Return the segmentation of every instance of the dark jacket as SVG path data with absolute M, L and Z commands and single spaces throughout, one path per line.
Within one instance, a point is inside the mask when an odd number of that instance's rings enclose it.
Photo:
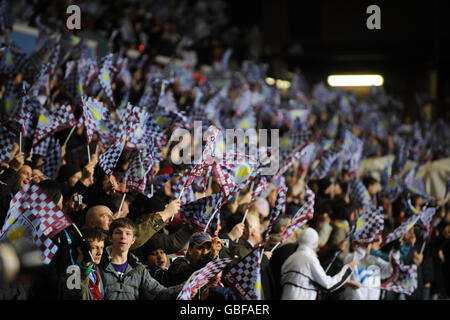
M 146 268 L 133 254 L 129 253 L 127 261 L 128 263 L 125 273 L 122 277 L 118 276 L 111 262 L 110 251 L 111 247 L 107 247 L 104 251 L 101 262 L 99 266 L 99 272 L 101 276 L 105 290 L 105 300 L 137 300 L 141 299 L 150 300 L 175 300 L 182 288 L 184 284 L 178 286 L 166 288 L 156 281 L 150 274 Z

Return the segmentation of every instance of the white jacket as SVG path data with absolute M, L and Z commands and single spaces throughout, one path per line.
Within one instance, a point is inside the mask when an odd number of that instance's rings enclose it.
M 357 282 L 362 286 L 359 289 L 355 290 L 348 288 L 345 289 L 342 294 L 342 299 L 347 300 L 379 300 L 381 291 L 380 288 L 381 280 L 390 277 L 392 273 L 392 267 L 390 263 L 378 257 L 366 254 L 365 248 L 360 247 L 356 251 L 349 254 L 345 257 L 344 262 L 354 261 L 357 266 L 353 272 L 352 279 Z
M 328 291 L 333 291 L 338 289 L 352 276 L 352 270 L 349 265 L 345 265 L 339 273 L 334 276 L 327 276 L 316 255 L 313 249 L 317 248 L 318 240 L 318 234 L 313 228 L 307 228 L 299 235 L 299 246 L 296 252 L 289 257 L 282 266 L 281 273 L 281 277 L 282 293 L 281 300 L 316 300 L 318 289 L 325 289 Z

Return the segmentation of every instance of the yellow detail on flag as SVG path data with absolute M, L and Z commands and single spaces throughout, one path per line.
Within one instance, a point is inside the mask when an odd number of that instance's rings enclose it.
M 345 143 L 346 146 L 350 146 L 351 144 L 351 139 L 347 139 Z
M 331 148 L 331 144 L 330 143 L 326 143 L 324 147 L 325 150 L 327 150 Z
M 11 100 L 7 100 L 5 104 L 5 109 L 8 110 L 13 106 L 13 102 Z
M 78 92 L 79 94 L 83 94 L 83 87 L 81 83 L 79 84 L 78 85 Z
M 218 147 L 219 152 L 223 153 L 223 152 L 225 149 L 225 142 L 222 142 Z
M 249 125 L 250 124 L 246 121 L 242 121 L 240 126 L 242 127 L 240 128 L 247 128 Z
M 109 77 L 107 73 L 103 73 L 103 75 L 104 81 L 108 81 L 109 79 Z
M 156 119 L 157 122 L 161 124 L 163 124 L 165 121 L 166 120 L 162 117 L 160 116 L 159 115 Z
M 12 65 L 13 62 L 12 59 L 11 55 L 8 53 L 6 58 L 8 65 Z
M 293 119 L 299 118 L 297 117 L 300 117 L 301 114 L 299 110 L 296 110 L 292 113 Z
M 95 107 L 92 111 L 94 115 L 94 119 L 98 121 L 102 120 L 101 119 L 99 116 L 100 113 L 99 112 Z
M 285 147 L 291 144 L 291 141 L 288 139 L 285 139 L 281 140 L 281 146 L 284 147 Z
M 412 229 L 414 227 L 414 223 L 410 223 L 408 227 L 408 230 Z
M 357 219 L 356 228 L 357 230 L 361 228 L 362 222 L 361 223 L 361 218 L 359 218 Z
M 47 63 L 49 61 L 50 57 L 50 55 L 49 55 L 45 56 L 45 57 L 43 61 L 45 63 Z
M 101 131 L 106 132 L 107 130 L 104 126 L 100 125 L 99 127 Z
M 46 119 L 45 115 L 41 114 L 39 117 L 39 120 L 37 120 L 41 123 L 47 123 L 49 122 L 47 118 Z
M 10 242 L 14 244 L 21 238 L 23 238 L 23 235 L 25 232 L 26 231 L 25 228 L 21 227 L 20 226 L 17 230 L 15 226 L 14 226 L 12 227 L 13 231 L 7 235 L 7 237 L 10 241 Z
M 73 36 L 72 39 L 72 43 L 73 45 L 77 45 L 80 41 L 80 38 Z
M 333 124 L 337 124 L 339 120 L 338 121 L 338 117 L 333 117 L 332 122 Z
M 139 135 L 140 131 L 140 127 L 137 127 L 135 133 L 136 131 L 136 135 Z
M 242 164 L 237 171 L 235 175 L 239 177 L 239 179 L 244 179 L 248 178 L 251 172 L 251 168 L 247 165 L 246 164 Z

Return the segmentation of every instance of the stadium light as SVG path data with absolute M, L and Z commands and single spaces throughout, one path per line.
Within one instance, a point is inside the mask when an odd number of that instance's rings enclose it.
M 382 75 L 372 75 L 332 75 L 328 76 L 327 81 L 330 86 L 335 87 L 350 87 L 373 86 L 382 86 L 384 82 Z

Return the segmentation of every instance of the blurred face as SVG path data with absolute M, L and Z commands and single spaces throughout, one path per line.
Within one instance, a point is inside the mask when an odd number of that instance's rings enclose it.
M 147 258 L 147 262 L 150 267 L 152 266 L 156 266 L 159 268 L 163 269 L 166 267 L 167 263 L 167 256 L 163 249 L 158 249 L 152 251 Z
M 46 178 L 44 174 L 43 174 L 41 170 L 37 169 L 33 169 L 32 172 L 32 179 L 35 183 L 39 183 L 41 181 L 46 180 Z
M 19 170 L 18 175 L 18 185 L 19 183 L 20 187 L 23 187 L 31 181 L 32 175 L 32 170 L 30 166 L 26 165 L 25 165 Z
M 128 252 L 128 251 L 131 246 L 135 241 L 134 231 L 130 228 L 126 227 L 119 227 L 114 230 L 113 234 L 109 237 L 112 247 L 112 251 L 115 253 L 121 253 Z
M 97 265 L 99 264 L 101 259 L 104 247 L 104 241 L 100 241 L 95 239 L 88 239 L 89 242 L 92 250 L 91 251 L 92 255 L 94 259 L 94 263 Z
M 211 242 L 207 242 L 205 243 L 200 245 L 198 244 L 193 244 L 193 246 L 190 246 L 188 250 L 188 253 L 192 260 L 195 261 L 199 260 L 202 257 L 208 254 L 211 250 Z
M 379 191 L 379 187 L 378 183 L 374 183 L 367 186 L 369 187 L 367 188 L 369 193 L 373 195 L 377 193 Z
M 80 180 L 82 176 L 82 172 L 80 171 L 77 172 L 68 179 L 68 184 L 70 187 L 74 187 L 76 183 Z

